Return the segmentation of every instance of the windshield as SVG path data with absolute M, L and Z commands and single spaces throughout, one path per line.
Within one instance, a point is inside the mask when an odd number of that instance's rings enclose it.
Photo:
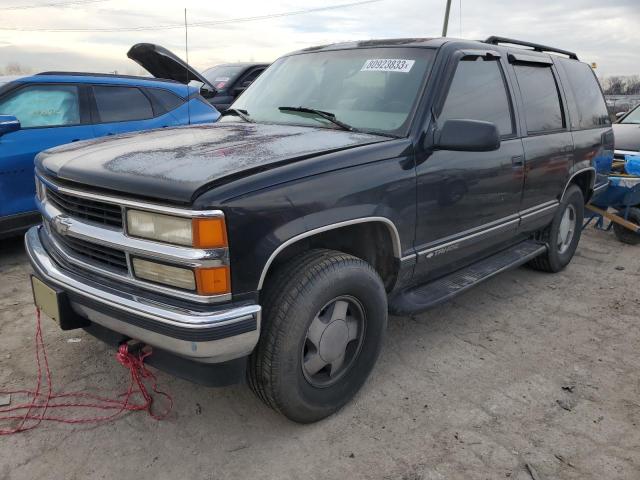
M 201 74 L 218 90 L 222 90 L 240 74 L 244 67 L 240 66 L 231 66 L 219 65 L 206 70 Z
M 638 106 L 625 117 L 620 123 L 627 124 L 640 124 L 640 106 Z
M 419 94 L 434 55 L 434 50 L 419 48 L 364 48 L 359 49 L 331 51 L 298 54 L 279 59 L 256 80 L 232 106 L 245 111 L 254 122 L 260 122 L 332 128 L 339 128 L 335 123 L 313 112 L 293 111 L 290 107 L 319 110 L 330 115 L 338 121 L 360 131 L 385 133 L 395 135 L 405 135 Z

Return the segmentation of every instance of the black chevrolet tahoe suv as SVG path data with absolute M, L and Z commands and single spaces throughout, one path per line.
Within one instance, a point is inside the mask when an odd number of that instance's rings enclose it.
M 297 422 L 313 422 L 334 413 L 360 389 L 379 356 L 389 313 L 403 315 L 421 312 L 502 271 L 525 264 L 541 271 L 559 272 L 571 261 L 580 238 L 584 205 L 607 181 L 596 172 L 596 161 L 613 157 L 613 136 L 602 92 L 591 68 L 569 51 L 492 36 L 484 42 L 447 39 L 401 39 L 352 42 L 305 49 L 280 58 L 261 75 L 216 124 L 164 129 L 78 143 L 46 151 L 36 159 L 38 203 L 44 222 L 26 234 L 26 246 L 35 274 L 32 278 L 35 303 L 64 329 L 81 328 L 112 344 L 137 341 L 154 349 L 148 363 L 180 376 L 211 385 L 224 385 L 246 378 L 252 389 L 268 405 Z

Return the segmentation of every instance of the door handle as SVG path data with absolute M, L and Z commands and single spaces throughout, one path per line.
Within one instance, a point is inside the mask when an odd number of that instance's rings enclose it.
M 71 140 L 71 143 L 76 142 L 77 142 L 81 139 L 75 139 Z
M 520 168 L 524 166 L 524 157 L 521 155 L 517 155 L 519 156 L 514 156 L 511 158 L 512 166 L 515 168 Z

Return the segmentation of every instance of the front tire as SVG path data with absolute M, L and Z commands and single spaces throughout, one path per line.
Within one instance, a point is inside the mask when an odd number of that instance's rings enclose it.
M 584 196 L 578 185 L 573 184 L 568 187 L 551 224 L 538 234 L 537 239 L 547 244 L 547 252 L 528 263 L 533 269 L 554 273 L 561 271 L 569 264 L 577 248 L 581 235 L 584 216 Z
M 311 423 L 331 415 L 351 399 L 365 382 L 379 355 L 387 325 L 387 299 L 383 283 L 374 269 L 365 261 L 344 253 L 328 250 L 312 250 L 288 262 L 275 273 L 265 291 L 261 339 L 249 362 L 248 380 L 253 391 L 268 405 L 295 422 Z

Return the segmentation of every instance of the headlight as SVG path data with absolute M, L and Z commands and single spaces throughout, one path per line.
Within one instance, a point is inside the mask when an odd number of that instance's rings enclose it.
M 227 246 L 227 240 L 224 219 L 220 217 L 206 218 L 186 218 L 138 210 L 127 210 L 127 229 L 129 235 L 162 242 L 200 248 L 221 248 Z
M 230 275 L 229 268 L 226 266 L 207 268 L 199 268 L 192 270 L 187 268 L 168 265 L 138 258 L 133 258 L 132 263 L 135 277 L 152 282 L 171 286 L 187 290 L 196 291 L 201 295 L 216 295 L 230 293 Z
M 139 278 L 153 282 L 193 291 L 197 290 L 194 273 L 192 270 L 144 260 L 137 258 L 133 258 L 132 262 L 135 275 Z

